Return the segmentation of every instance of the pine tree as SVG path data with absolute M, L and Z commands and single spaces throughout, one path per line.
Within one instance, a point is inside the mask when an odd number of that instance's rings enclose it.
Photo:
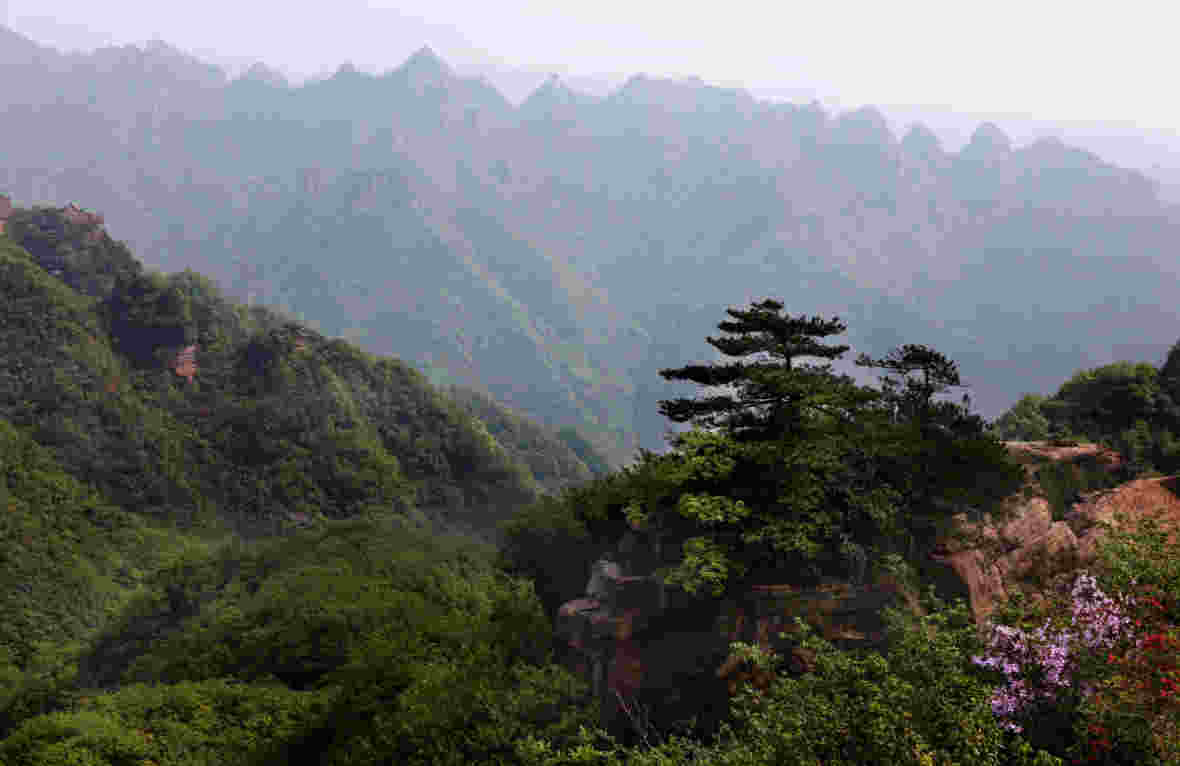
M 858 386 L 850 377 L 833 373 L 831 366 L 849 347 L 823 342 L 846 328 L 838 319 L 784 315 L 782 302 L 766 299 L 744 310 L 730 309 L 718 328 L 727 335 L 706 342 L 733 360 L 661 370 L 664 379 L 691 381 L 709 389 L 702 398 L 662 400 L 659 411 L 670 419 L 695 426 L 672 440 L 673 452 L 658 457 L 649 453 L 613 479 L 582 491 L 573 505 L 592 534 L 606 536 L 624 525 L 654 530 L 680 557 L 665 573 L 667 582 L 716 595 L 760 582 L 813 583 L 823 575 L 859 579 L 883 552 L 917 552 L 915 543 L 956 510 L 953 503 L 934 504 L 930 498 L 977 502 L 1007 495 L 1024 475 L 997 441 L 959 426 L 970 421 L 964 410 L 932 401 L 934 394 L 959 383 L 955 365 L 933 349 L 905 346 L 878 363 L 897 373 L 922 372 L 921 380 L 893 384 L 892 392 Z M 924 432 L 918 419 L 951 426 L 941 435 Z M 822 365 L 803 362 L 806 357 L 822 360 Z M 901 409 L 915 417 L 898 418 Z
M 901 376 L 901 378 L 885 375 L 881 378 L 886 397 L 893 405 L 895 418 L 914 420 L 923 425 L 934 421 L 938 414 L 957 415 L 957 411 L 941 406 L 933 400 L 935 395 L 946 391 L 950 387 L 962 386 L 956 362 L 925 345 L 907 344 L 894 349 L 881 359 L 874 359 L 866 354 L 860 354 L 854 363 L 859 366 L 883 369 Z M 916 372 L 921 373 L 921 378 L 916 380 L 909 376 Z M 964 410 L 969 406 L 969 399 L 964 398 Z
M 688 380 L 710 389 L 725 387 L 725 393 L 713 391 L 698 399 L 679 398 L 660 402 L 660 412 L 674 421 L 697 426 L 672 441 L 678 452 L 666 457 L 667 472 L 689 477 L 689 481 L 671 483 L 665 496 L 676 512 L 666 515 L 667 522 L 683 530 L 688 519 L 684 581 L 722 571 L 734 575 L 786 569 L 805 579 L 828 571 L 848 554 L 860 560 L 873 537 L 891 532 L 895 515 L 890 491 L 846 460 L 865 431 L 863 425 L 879 395 L 858 385 L 848 376 L 833 374 L 831 364 L 850 348 L 823 341 L 846 330 L 841 320 L 783 314 L 783 303 L 770 299 L 727 312 L 732 320 L 717 324 L 726 336 L 706 339 L 709 344 L 735 361 L 660 370 L 666 380 Z M 823 360 L 823 364 L 804 363 L 805 357 Z M 691 538 L 691 528 L 708 534 Z
M 830 364 L 818 365 L 796 363 L 801 357 L 837 360 L 850 348 L 846 345 L 824 345 L 822 339 L 845 332 L 846 327 L 838 318 L 828 319 L 780 314 L 785 305 L 769 298 L 744 310 L 730 308 L 725 311 L 736 321 L 721 321 L 717 327 L 731 337 L 706 337 L 706 342 L 727 356 L 742 359 L 728 364 L 693 365 L 659 371 L 666 380 L 690 381 L 710 388 L 729 387 L 734 393 L 715 394 L 701 399 L 682 398 L 660 401 L 660 413 L 678 423 L 690 422 L 706 429 L 721 429 L 739 441 L 765 441 L 797 434 L 803 425 L 821 418 L 845 420 L 848 410 L 873 399 L 855 386 L 849 377 L 833 375 Z
M 956 363 L 927 345 L 908 344 L 895 348 L 880 360 L 861 353 L 855 363 L 859 366 L 883 369 L 890 373 L 882 376 L 882 397 L 891 422 L 894 450 L 883 459 L 881 470 L 892 477 L 890 483 L 897 489 L 907 510 L 910 552 L 919 539 L 929 539 L 948 525 L 950 511 L 990 506 L 1018 486 L 1018 470 L 1007 458 L 1006 450 L 994 435 L 987 433 L 982 417 L 970 413 L 970 397 L 964 394 L 961 405 L 948 401 L 936 401 L 934 396 L 963 385 Z

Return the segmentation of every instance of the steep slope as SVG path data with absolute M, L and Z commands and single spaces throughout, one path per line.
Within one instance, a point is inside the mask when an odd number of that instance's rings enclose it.
M 134 511 L 187 522 L 232 523 L 244 532 L 272 529 L 293 514 L 341 518 L 383 508 L 416 508 L 437 519 L 486 528 L 500 515 L 535 498 L 540 489 L 529 469 L 506 452 L 481 423 L 435 392 L 419 373 L 394 360 L 374 358 L 343 341 L 329 339 L 265 308 L 236 306 L 224 300 L 210 282 L 192 271 L 167 276 L 145 272 L 124 245 L 110 239 L 95 217 L 76 208 L 15 210 L 0 241 L 4 315 L 3 356 L 0 362 L 0 414 L 47 446 L 70 476 L 91 483 L 115 504 Z M 555 438 L 538 433 L 533 446 L 539 455 L 551 447 L 562 455 L 562 471 L 545 475 L 554 490 L 590 474 L 585 465 Z
M 465 412 L 486 425 L 489 432 L 503 448 L 517 460 L 528 467 L 538 482 L 546 489 L 554 493 L 572 484 L 588 481 L 609 471 L 606 461 L 571 428 L 552 431 L 507 408 L 480 392 L 456 386 L 450 386 L 444 389 L 445 394 Z
M 122 753 L 169 764 L 178 747 L 223 762 L 290 760 L 274 754 L 300 726 L 334 728 L 363 704 L 364 688 L 350 678 L 356 662 L 398 630 L 407 663 L 469 678 L 488 672 L 506 696 L 524 683 L 546 699 L 574 703 L 564 679 L 534 672 L 544 659 L 546 627 L 530 586 L 495 573 L 487 543 L 493 524 L 513 510 L 592 476 L 570 442 L 472 393 L 457 405 L 398 360 L 378 359 L 264 308 L 235 306 L 195 272 L 166 275 L 149 271 L 106 233 L 100 217 L 73 207 L 13 209 L 0 240 L 0 609 L 0 754 L 6 764 L 123 758 Z M 40 734 L 75 715 L 87 723 L 42 742 Z M 178 710 L 195 700 L 218 721 L 194 721 Z M 236 614 L 255 626 L 244 644 Z M 331 674 L 332 688 L 319 692 L 306 688 Z M 244 650 L 236 658 L 225 657 L 226 641 Z M 439 727 L 444 734 L 457 711 L 452 706 Z M 140 732 L 155 729 L 160 739 L 146 743 Z M 502 446 L 479 418 L 484 418 L 511 449 Z M 107 739 L 95 746 L 89 734 L 99 729 Z M 534 671 L 512 668 L 527 657 Z
M 10 696 L 25 676 L 54 662 L 53 644 L 66 648 L 90 636 L 115 616 L 146 580 L 146 573 L 170 563 L 187 548 L 198 544 L 151 519 L 114 507 L 100 494 L 64 471 L 48 451 L 22 430 L 0 417 L 0 531 L 0 607 L 6 617 L 0 625 L 0 731 L 4 728 Z
M 1138 483 L 1127 472 L 1121 455 L 1092 443 L 1063 448 L 1046 442 L 1004 442 L 1012 459 L 1025 466 L 1027 481 L 1021 492 L 1007 499 L 1001 513 L 970 518 L 965 514 L 957 517 L 955 528 L 928 554 L 933 565 L 926 574 L 952 594 L 966 597 L 977 623 L 982 624 L 1009 595 L 1019 592 L 1035 601 L 1044 598 L 1045 589 L 1062 575 L 1094 562 L 1095 541 L 1102 532 L 1093 526 L 1094 521 L 1078 518 L 1077 505 L 1086 497 L 1110 492 L 1123 493 Z

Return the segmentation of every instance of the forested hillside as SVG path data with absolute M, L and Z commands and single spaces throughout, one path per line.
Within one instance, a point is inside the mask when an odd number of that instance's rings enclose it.
M 740 90 L 638 76 L 602 100 L 578 94 L 553 79 L 516 108 L 485 82 L 458 76 L 427 48 L 378 77 L 345 66 L 329 78 L 294 87 L 256 71 L 236 80 L 167 46 L 108 48 L 86 55 L 62 55 L 5 30 L 4 80 L 21 84 L 0 92 L 0 184 L 21 204 L 85 199 L 153 268 L 199 270 L 237 300 L 278 306 L 373 353 L 398 356 L 438 383 L 464 383 L 554 429 L 573 425 L 617 466 L 634 460 L 636 447 L 665 450 L 667 425 L 655 413 L 664 389 L 657 370 L 700 360 L 696 343 L 722 308 L 756 298 L 750 286 L 776 284 L 795 312 L 832 312 L 849 320 L 852 346 L 879 355 L 904 339 L 921 339 L 959 359 L 981 413 L 994 418 L 1026 390 L 1046 390 L 1078 369 L 1129 358 L 1160 359 L 1175 335 L 1167 309 L 1180 297 L 1169 274 L 1180 217 L 1144 176 L 1052 139 L 1016 147 L 995 125 L 982 125 L 962 151 L 949 152 L 920 124 L 897 137 L 873 107 L 832 115 L 819 107 L 759 101 Z
M 552 432 L 523 422 L 490 401 L 466 410 L 433 389 L 419 373 L 396 359 L 378 359 L 341 340 L 329 339 L 267 308 L 239 306 L 223 298 L 211 281 L 192 271 L 169 275 L 144 270 L 123 244 L 110 239 L 100 224 L 75 209 L 15 209 L 0 240 L 4 260 L 0 416 L 46 445 L 69 474 L 96 487 L 116 503 L 168 518 L 234 518 L 240 530 L 286 522 L 294 514 L 339 518 L 398 503 L 435 515 L 464 516 L 484 529 L 543 490 L 528 461 L 535 463 L 549 492 L 590 478 L 590 469 Z M 513 439 L 505 448 L 480 417 Z M 192 358 L 192 371 L 177 364 L 185 352 Z
M 661 377 L 703 389 L 706 396 L 662 399 L 659 415 L 687 427 L 667 454 L 642 453 L 634 466 L 612 473 L 576 432 L 551 433 L 470 390 L 435 391 L 410 368 L 322 336 L 268 309 L 234 306 L 195 272 L 151 273 L 81 209 L 15 210 L 0 241 L 4 381 L 0 430 L 0 762 L 8 766 L 195 766 L 199 764 L 516 764 L 520 766 L 872 763 L 1055 766 L 1070 762 L 1172 764 L 1179 744 L 1164 731 L 1173 707 L 1145 713 L 1141 699 L 1101 695 L 1102 709 L 1070 696 L 1023 712 L 1014 730 L 995 702 L 1004 676 L 976 660 L 986 646 L 962 603 L 948 607 L 932 590 L 905 610 L 881 613 L 888 638 L 874 651 L 843 649 L 812 633 L 810 611 L 793 629 L 804 666 L 787 668 L 755 647 L 733 642 L 731 663 L 754 662 L 759 685 L 716 696 L 715 657 L 706 653 L 679 670 L 690 681 L 674 706 L 653 711 L 620 694 L 623 730 L 608 734 L 598 686 L 569 671 L 553 643 L 555 605 L 578 594 L 590 563 L 625 532 L 663 540 L 659 578 L 672 610 L 640 640 L 666 640 L 670 657 L 686 653 L 680 638 L 711 630 L 717 605 L 751 586 L 781 588 L 888 579 L 922 593 L 924 555 L 957 513 L 994 512 L 1025 474 L 995 435 L 1037 419 L 1013 414 L 995 426 L 945 396 L 964 384 L 953 361 L 927 345 L 905 344 L 880 357 L 857 356 L 856 365 L 881 372 L 879 387 L 862 386 L 830 366 L 848 351 L 842 321 L 785 314 L 779 300 L 730 309 L 710 345 L 730 362 L 663 369 Z M 1062 389 L 1070 425 L 1050 427 L 1063 440 L 1084 423 L 1164 422 L 1154 407 L 1172 374 L 1129 365 L 1110 372 L 1081 372 Z M 1174 611 L 1177 560 L 1150 530 L 1116 537 L 1100 569 L 1104 589 L 1153 585 Z M 1017 602 L 1002 612 L 1026 628 L 1066 603 L 1031 612 Z

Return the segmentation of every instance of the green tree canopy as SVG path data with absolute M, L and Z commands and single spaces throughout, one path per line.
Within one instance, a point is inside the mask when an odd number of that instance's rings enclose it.
M 712 346 L 738 361 L 661 371 L 666 380 L 689 380 L 709 388 L 727 386 L 727 393 L 661 402 L 661 412 L 676 421 L 693 423 L 696 428 L 673 439 L 673 452 L 660 456 L 643 452 L 639 461 L 608 482 L 597 482 L 572 493 L 571 502 L 596 537 L 606 526 L 624 524 L 655 529 L 680 546 L 683 555 L 667 572 L 669 582 L 717 594 L 770 577 L 811 581 L 823 575 L 863 575 L 866 561 L 901 542 L 928 534 L 933 520 L 951 515 L 963 502 L 985 503 L 1008 492 L 1020 471 L 1008 462 L 1002 446 L 977 428 L 926 435 L 912 418 L 899 422 L 894 406 L 907 401 L 932 417 L 947 414 L 929 401 L 935 391 L 959 383 L 955 365 L 932 348 L 905 346 L 878 363 L 898 372 L 923 371 L 924 377 L 896 395 L 856 385 L 850 377 L 833 374 L 830 365 L 797 364 L 798 356 L 835 360 L 849 347 L 823 344 L 822 339 L 846 329 L 840 321 L 782 315 L 783 303 L 767 299 L 744 310 L 727 310 L 733 319 L 717 326 L 732 337 L 707 339 Z M 967 418 L 965 405 L 948 422 L 956 425 Z
M 1096 438 L 1131 428 L 1137 419 L 1146 418 L 1150 420 L 1162 413 L 1164 402 L 1155 367 L 1147 363 L 1116 362 L 1112 364 L 1078 372 L 1060 388 L 1052 400 L 1043 405 L 1055 425 L 1063 425 Z
M 1004 446 L 985 431 L 983 418 L 970 412 L 970 397 L 965 394 L 960 405 L 950 401 L 936 401 L 934 397 L 950 388 L 964 386 L 956 363 L 927 345 L 904 344 L 878 360 L 862 353 L 855 362 L 859 366 L 883 369 L 881 399 L 889 420 L 882 433 L 892 449 L 881 452 L 879 471 L 889 477 L 906 511 L 909 547 L 922 540 L 929 540 L 945 527 L 952 512 L 992 506 L 1019 484 L 1018 470 L 1009 461 Z
M 901 377 L 895 377 L 887 374 L 882 377 L 882 388 L 895 420 L 906 419 L 915 419 L 925 423 L 933 417 L 937 408 L 933 398 L 937 394 L 946 391 L 949 387 L 961 385 L 957 364 L 938 352 L 924 345 L 907 344 L 894 349 L 881 359 L 874 359 L 866 354 L 860 354 L 855 362 L 858 366 L 883 369 Z M 914 372 L 921 373 L 920 380 L 909 377 Z
M 830 365 L 796 365 L 793 361 L 801 356 L 835 360 L 850 348 L 846 345 L 825 345 L 821 339 L 845 332 L 846 326 L 837 318 L 826 320 L 816 317 L 781 315 L 784 303 L 769 299 L 751 305 L 748 310 L 726 309 L 734 321 L 722 321 L 717 326 L 730 337 L 706 338 L 706 342 L 724 354 L 742 360 L 727 364 L 692 365 L 659 371 L 666 380 L 690 381 L 707 387 L 732 387 L 736 394 L 722 393 L 699 399 L 679 398 L 660 402 L 660 413 L 678 423 L 690 422 L 705 428 L 721 427 L 740 441 L 775 439 L 786 429 L 796 428 L 806 415 L 833 414 L 863 399 L 849 378 L 833 376 Z
M 1044 396 L 1030 393 L 1025 395 L 993 423 L 992 429 L 996 437 L 1003 440 L 1032 441 L 1047 440 L 1050 436 L 1050 422 L 1041 408 L 1046 400 Z
M 1175 435 L 1180 429 L 1180 407 L 1170 391 L 1176 384 L 1176 371 L 1180 366 L 1175 345 L 1160 371 L 1148 363 L 1119 362 L 1075 373 L 1053 396 L 1040 406 L 1047 417 L 1053 434 L 1081 434 L 1112 447 L 1126 458 L 1127 478 L 1152 470 L 1173 471 L 1180 467 L 1180 448 Z

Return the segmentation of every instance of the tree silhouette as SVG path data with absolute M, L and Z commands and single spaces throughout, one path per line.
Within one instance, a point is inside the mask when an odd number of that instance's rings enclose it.
M 824 415 L 844 418 L 848 409 L 874 398 L 855 386 L 849 377 L 833 375 L 830 364 L 818 365 L 796 363 L 801 357 L 837 360 L 850 346 L 823 344 L 822 339 L 845 332 L 846 326 L 839 320 L 781 314 L 784 304 L 769 298 L 744 310 L 729 308 L 725 312 L 736 321 L 721 321 L 717 327 L 730 337 L 706 337 L 706 342 L 727 356 L 742 359 L 728 364 L 697 364 L 659 371 L 665 380 L 690 381 L 708 387 L 731 387 L 735 392 L 715 394 L 698 399 L 680 398 L 660 401 L 660 413 L 678 423 L 690 422 L 706 429 L 721 429 L 739 441 L 763 441 L 797 434 L 804 424 Z

